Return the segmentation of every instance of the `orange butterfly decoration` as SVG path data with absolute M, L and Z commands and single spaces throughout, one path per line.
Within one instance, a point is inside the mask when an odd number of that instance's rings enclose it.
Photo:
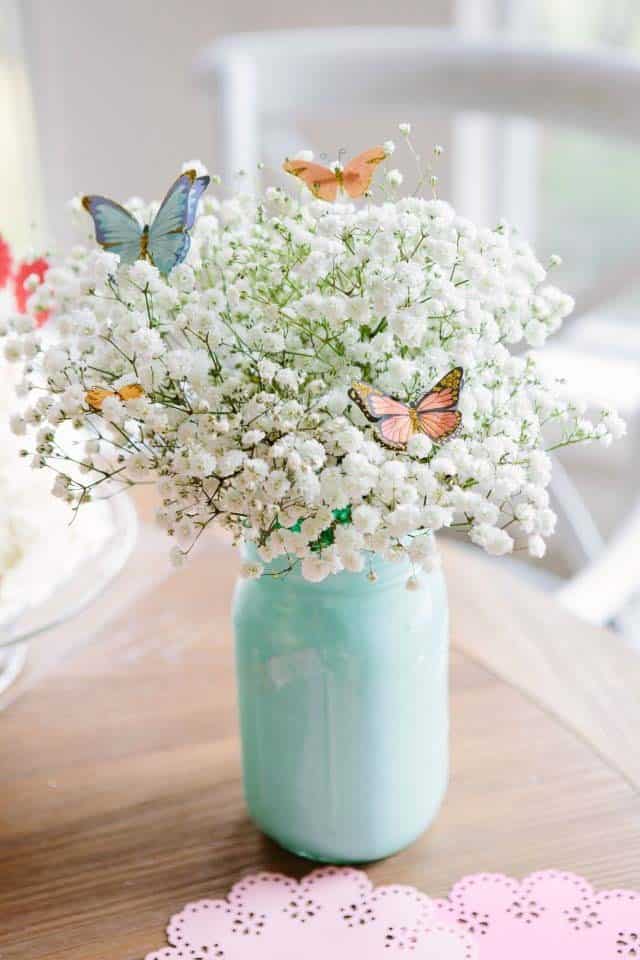
M 96 410 L 101 410 L 104 402 L 109 397 L 117 397 L 123 401 L 136 399 L 144 395 L 144 391 L 141 385 L 138 383 L 124 386 L 120 389 L 115 391 L 102 388 L 94 388 L 86 392 L 85 397 L 88 405 Z
M 315 197 L 332 203 L 336 201 L 340 189 L 353 199 L 360 198 L 367 192 L 377 165 L 385 159 L 386 155 L 383 147 L 376 147 L 362 153 L 353 159 L 343 168 L 334 169 L 306 160 L 287 160 L 283 165 L 284 171 L 303 181 Z
M 460 427 L 462 414 L 456 409 L 463 383 L 463 371 L 460 366 L 450 371 L 430 390 L 423 395 L 415 405 L 403 403 L 367 383 L 354 383 L 349 391 L 349 397 L 356 402 L 366 417 L 375 424 L 379 439 L 384 445 L 397 450 L 406 449 L 409 439 L 418 432 L 424 434 L 436 444 L 440 444 L 453 437 Z

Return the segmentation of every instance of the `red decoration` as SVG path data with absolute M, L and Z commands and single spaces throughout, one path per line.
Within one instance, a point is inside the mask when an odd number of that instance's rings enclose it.
M 0 290 L 6 286 L 11 274 L 13 259 L 10 246 L 0 233 Z
M 37 276 L 40 283 L 43 281 L 49 266 L 48 262 L 42 257 L 32 261 L 24 261 L 20 263 L 14 277 L 14 290 L 16 305 L 18 312 L 23 313 L 27 313 L 27 303 L 28 299 L 31 295 L 31 291 L 25 286 L 27 279 L 34 274 Z M 38 326 L 42 326 L 49 317 L 51 311 L 38 311 L 35 316 Z

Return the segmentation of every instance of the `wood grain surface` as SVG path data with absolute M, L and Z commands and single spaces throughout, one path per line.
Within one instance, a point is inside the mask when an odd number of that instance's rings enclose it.
M 239 877 L 259 869 L 277 869 L 299 877 L 313 866 L 279 850 L 250 823 L 242 803 L 229 611 L 238 559 L 228 545 L 212 537 L 190 566 L 157 583 L 116 615 L 91 644 L 77 651 L 0 716 L 0 960 L 136 960 L 164 944 L 164 928 L 170 915 L 190 899 L 223 896 Z M 453 619 L 452 704 L 452 778 L 445 805 L 433 828 L 406 852 L 367 867 L 374 883 L 409 882 L 436 897 L 465 872 L 497 871 L 518 875 L 551 866 L 582 873 L 600 887 L 640 886 L 640 772 L 637 738 L 640 727 L 640 684 L 637 660 L 612 634 L 582 626 L 548 600 L 463 548 L 446 549 Z

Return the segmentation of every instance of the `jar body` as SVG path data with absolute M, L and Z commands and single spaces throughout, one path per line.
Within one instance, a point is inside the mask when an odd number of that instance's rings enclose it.
M 372 584 L 364 573 L 340 572 L 319 583 L 308 583 L 295 571 L 282 578 L 268 576 L 238 583 L 234 600 L 234 624 L 245 795 L 249 813 L 260 828 L 285 848 L 312 859 L 335 862 L 367 861 L 390 855 L 410 843 L 431 823 L 442 801 L 448 777 L 448 614 L 445 583 L 440 570 L 423 576 L 418 590 L 407 591 L 405 584 L 410 571 L 406 564 L 375 561 L 377 580 Z

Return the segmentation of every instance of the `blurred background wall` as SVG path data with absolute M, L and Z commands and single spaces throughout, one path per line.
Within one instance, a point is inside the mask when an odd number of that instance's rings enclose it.
M 44 179 L 50 230 L 57 239 L 70 237 L 66 202 L 74 193 L 99 190 L 120 199 L 135 193 L 158 197 L 183 161 L 198 156 L 215 170 L 216 149 L 211 100 L 203 87 L 196 85 L 193 70 L 195 56 L 207 44 L 228 32 L 388 23 L 447 25 L 452 19 L 452 0 L 396 0 L 387 6 L 366 0 L 327 0 L 322 4 L 299 4 L 284 0 L 236 0 L 232 3 L 192 0 L 187 4 L 150 0 L 24 0 L 24 30 L 32 71 L 34 96 L 45 156 Z
M 175 170 L 183 160 L 199 156 L 215 170 L 217 155 L 211 93 L 194 78 L 194 60 L 203 47 L 230 32 L 357 25 L 453 26 L 472 36 L 497 32 L 567 47 L 604 46 L 640 51 L 640 5 L 634 0 L 396 0 L 392 5 L 373 4 L 368 0 L 328 0 L 322 5 L 299 5 L 277 0 L 262 5 L 253 0 L 224 4 L 207 0 L 192 0 L 186 8 L 159 0 L 0 0 L 2 47 L 26 59 L 41 146 L 41 179 L 29 174 L 32 194 L 44 189 L 47 235 L 67 244 L 73 236 L 66 203 L 76 193 L 99 190 L 121 199 L 134 193 L 158 197 Z M 596 203 L 608 208 L 624 191 L 604 188 L 604 176 L 596 180 Z M 560 147 L 567 163 L 581 146 L 580 142 Z M 21 138 L 28 127 L 27 100 L 22 95 Z M 556 144 L 549 152 L 549 175 L 558 153 Z M 536 216 L 537 222 L 555 229 L 549 217 Z M 631 164 L 623 155 L 617 167 L 626 165 L 631 175 Z M 591 167 L 580 166 L 585 178 L 591 177 Z M 444 140 L 443 132 L 434 130 L 433 139 Z M 35 217 L 43 219 L 37 203 Z M 478 209 L 466 211 L 478 217 Z

